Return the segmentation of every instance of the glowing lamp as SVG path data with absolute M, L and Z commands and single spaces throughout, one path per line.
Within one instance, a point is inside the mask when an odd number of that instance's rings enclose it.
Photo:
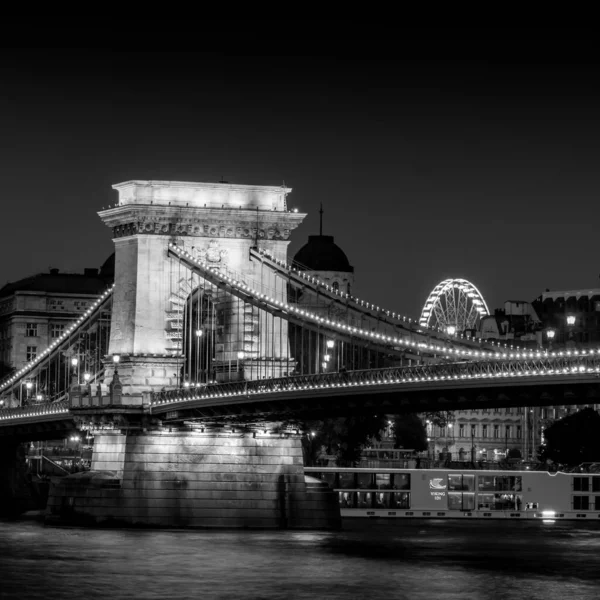
M 332 349 L 334 346 L 334 341 L 332 340 L 327 340 L 326 344 L 327 346 L 327 348 Z
M 245 355 L 246 354 L 242 351 L 239 351 L 237 354 L 237 358 L 241 360 L 244 359 Z
M 455 335 L 456 331 L 456 327 L 453 325 L 451 325 L 447 327 L 447 331 L 448 335 Z
M 202 337 L 203 333 L 204 332 L 200 329 L 198 329 L 195 331 L 195 335 L 198 337 Z
M 73 367 L 76 367 L 78 364 L 78 358 L 74 357 L 71 359 L 71 363 Z
M 30 381 L 27 381 L 26 383 L 26 387 L 28 390 L 32 389 L 33 385 L 34 384 Z
M 574 315 L 568 315 L 566 319 L 567 323 L 567 325 L 572 326 L 575 324 L 576 318 Z
M 89 373 L 85 373 L 84 375 L 84 379 L 87 384 L 91 378 L 91 374 Z
M 116 354 L 112 356 L 112 359 L 114 364 L 117 365 L 120 361 L 120 355 Z

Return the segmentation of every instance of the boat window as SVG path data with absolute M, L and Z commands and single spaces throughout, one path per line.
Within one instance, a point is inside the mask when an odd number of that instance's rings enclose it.
M 339 484 L 340 488 L 345 489 L 352 489 L 356 488 L 355 473 L 341 472 L 339 474 Z
M 372 508 L 373 506 L 374 494 L 371 492 L 356 492 L 357 502 L 357 508 Z
M 406 509 L 410 509 L 410 494 L 407 492 L 394 492 L 390 494 L 390 508 Z
M 379 509 L 384 508 L 388 508 L 390 503 L 390 494 L 382 492 L 375 492 L 374 495 L 375 503 L 374 507 Z
M 497 476 L 487 475 L 478 477 L 478 491 L 516 491 L 518 492 L 522 490 L 522 477 L 506 476 Z
M 339 500 L 340 508 L 355 508 L 355 503 L 356 497 L 355 499 L 356 492 L 339 492 Z
M 448 492 L 448 510 L 474 510 L 475 500 L 475 493 L 453 492 Z
M 390 474 L 378 474 L 380 473 L 376 474 L 376 488 L 379 489 L 390 489 L 391 485 L 390 482 L 391 481 Z
M 573 477 L 573 487 L 574 491 L 585 491 L 585 492 L 589 491 L 589 477 Z
M 397 473 L 393 475 L 393 479 L 392 483 L 393 489 L 404 490 L 409 490 L 411 481 L 411 475 L 407 473 L 401 473 L 399 474 Z
M 573 496 L 573 510 L 589 510 L 589 496 Z
M 448 489 L 450 490 L 475 491 L 475 480 L 474 475 L 450 474 L 448 477 Z
M 357 487 L 363 489 L 373 489 L 375 484 L 374 483 L 373 473 L 357 473 Z
M 600 477 L 596 476 L 597 477 L 592 477 L 592 491 L 595 492 L 600 492 Z
M 497 510 L 521 510 L 522 498 L 520 494 L 508 493 L 478 493 L 478 509 Z

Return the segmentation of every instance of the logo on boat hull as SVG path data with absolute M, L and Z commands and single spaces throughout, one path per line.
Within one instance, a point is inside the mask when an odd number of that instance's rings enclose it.
M 447 486 L 443 483 L 443 478 L 433 478 L 429 480 L 429 486 L 431 490 L 445 490 Z

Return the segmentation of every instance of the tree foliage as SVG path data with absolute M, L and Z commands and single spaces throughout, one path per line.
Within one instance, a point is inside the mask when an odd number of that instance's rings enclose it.
M 600 462 L 600 416 L 597 411 L 591 408 L 586 408 L 556 421 L 544 431 L 545 444 L 540 448 L 539 459 L 545 461 L 549 459 L 556 463 L 569 466 L 576 466 L 584 462 Z
M 305 456 L 305 465 L 315 465 L 320 453 L 336 456 L 336 465 L 341 466 L 355 466 L 359 462 L 363 448 L 373 440 L 381 440 L 381 434 L 387 423 L 387 417 L 383 415 L 352 415 L 347 417 L 331 418 L 315 421 L 304 421 L 296 424 L 304 432 L 303 445 Z
M 453 411 L 437 411 L 433 412 L 429 412 L 421 413 L 424 420 L 426 421 L 430 421 L 433 425 L 441 428 L 445 427 L 454 420 L 454 415 Z
M 393 421 L 393 425 L 394 447 L 410 449 L 417 451 L 422 451 L 428 448 L 426 428 L 421 418 L 416 414 L 404 414 L 394 416 Z

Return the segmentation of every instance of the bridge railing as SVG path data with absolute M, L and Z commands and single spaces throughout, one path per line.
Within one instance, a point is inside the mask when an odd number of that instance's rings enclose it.
M 55 415 L 61 413 L 65 413 L 69 411 L 69 406 L 67 398 L 56 402 L 23 407 L 5 408 L 0 411 L 0 421 L 11 420 L 22 418 L 31 418 L 36 419 L 48 415 Z
M 162 391 L 152 395 L 152 404 L 161 404 L 195 399 L 277 392 L 325 387 L 343 387 L 392 383 L 429 383 L 433 386 L 440 382 L 519 377 L 569 375 L 594 374 L 600 378 L 600 352 L 583 356 L 558 356 L 499 362 L 465 362 L 363 370 L 305 375 L 213 384 Z

